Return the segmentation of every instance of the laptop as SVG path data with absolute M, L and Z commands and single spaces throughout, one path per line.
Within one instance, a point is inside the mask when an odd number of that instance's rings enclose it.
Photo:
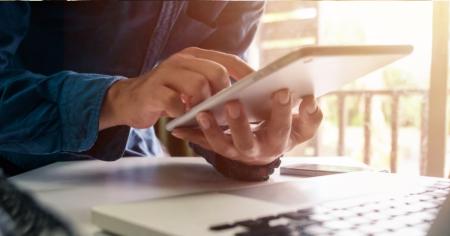
M 92 208 L 92 222 L 105 231 L 120 235 L 198 235 L 235 235 L 242 236 L 265 235 L 391 235 L 417 235 L 440 236 L 450 235 L 450 180 L 430 177 L 408 177 L 394 174 L 370 172 L 356 172 L 350 173 L 308 178 L 251 187 L 243 187 L 235 189 L 126 203 L 99 206 Z

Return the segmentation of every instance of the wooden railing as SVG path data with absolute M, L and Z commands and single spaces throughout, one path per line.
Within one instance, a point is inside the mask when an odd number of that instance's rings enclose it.
M 364 144 L 362 156 L 365 163 L 371 164 L 373 155 L 371 123 L 378 121 L 372 119 L 371 115 L 374 97 L 382 96 L 389 97 L 391 101 L 391 107 L 390 134 L 391 138 L 389 167 L 392 172 L 398 172 L 399 154 L 400 119 L 403 114 L 399 114 L 401 107 L 400 101 L 405 97 L 412 96 L 418 96 L 422 98 L 421 107 L 417 112 L 420 116 L 419 130 L 421 136 L 417 139 L 420 143 L 420 175 L 429 175 L 442 167 L 443 160 L 442 147 L 436 148 L 441 142 L 435 138 L 431 141 L 430 137 L 437 136 L 435 131 L 429 134 L 433 127 L 427 128 L 429 122 L 428 115 L 428 90 L 409 89 L 405 90 L 361 90 L 341 91 L 333 93 L 327 96 L 337 96 L 338 130 L 338 137 L 336 155 L 345 156 L 346 118 L 346 112 L 347 98 L 357 96 L 362 97 L 364 102 L 363 117 L 363 136 Z M 265 14 L 262 19 L 257 38 L 257 43 L 260 55 L 260 66 L 264 66 L 283 55 L 304 45 L 313 45 L 319 43 L 319 34 L 320 2 L 316 1 L 268 1 Z M 441 12 L 440 17 L 434 16 L 434 26 L 448 28 L 448 2 L 443 5 L 447 12 Z M 313 148 L 313 153 L 308 153 L 316 156 L 321 154 L 320 132 L 308 145 Z M 435 156 L 439 155 L 439 161 L 433 160 L 433 164 L 427 165 L 427 156 Z M 444 61 L 441 57 L 440 61 L 442 65 L 448 65 Z M 446 34 L 441 30 L 436 30 L 439 34 Z M 448 58 L 446 53 L 440 56 Z M 441 40 L 447 44 L 442 35 Z M 436 99 L 432 96 L 431 103 Z M 432 121 L 437 118 L 430 116 Z M 428 145 L 435 148 L 427 149 Z M 437 63 L 432 63 L 437 67 Z
M 372 105 L 373 98 L 377 96 L 386 96 L 390 98 L 391 102 L 391 125 L 390 164 L 390 170 L 395 173 L 398 169 L 398 152 L 399 120 L 400 100 L 402 97 L 413 96 L 418 96 L 422 98 L 421 111 L 417 111 L 421 114 L 420 121 L 420 173 L 424 175 L 426 162 L 426 152 L 427 116 L 426 118 L 427 110 L 428 93 L 427 90 L 415 89 L 404 89 L 400 90 L 346 90 L 333 92 L 320 99 L 325 99 L 330 96 L 336 96 L 338 135 L 336 155 L 344 156 L 346 143 L 345 144 L 347 117 L 346 100 L 350 97 L 362 97 L 364 100 L 364 111 L 363 136 L 364 140 L 363 159 L 366 164 L 371 164 L 371 147 L 372 133 L 371 126 L 372 122 L 378 122 L 371 119 Z M 314 155 L 320 155 L 320 136 L 311 142 L 314 149 Z

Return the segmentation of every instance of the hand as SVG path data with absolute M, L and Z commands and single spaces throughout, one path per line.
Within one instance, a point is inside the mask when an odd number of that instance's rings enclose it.
M 292 114 L 291 105 L 293 101 L 288 90 L 284 89 L 274 93 L 272 97 L 272 107 L 270 119 L 263 122 L 260 126 L 253 130 L 250 126 L 243 108 L 240 102 L 236 101 L 229 102 L 225 105 L 226 113 L 226 119 L 229 126 L 230 135 L 219 127 L 213 115 L 207 112 L 202 112 L 197 115 L 197 120 L 202 130 L 195 129 L 183 128 L 176 129 L 171 133 L 175 136 L 197 144 L 206 149 L 212 150 L 217 153 L 232 160 L 239 161 L 251 165 L 264 165 L 273 162 L 281 155 L 295 146 L 313 137 L 322 119 L 322 113 L 313 96 L 307 96 L 303 98 L 299 108 L 299 114 Z
M 189 108 L 230 85 L 229 76 L 239 79 L 254 71 L 246 63 L 237 56 L 220 52 L 191 47 L 183 50 L 173 55 L 161 63 L 153 70 L 136 78 L 118 81 L 110 87 L 104 100 L 100 117 L 100 130 L 119 125 L 127 125 L 136 128 L 146 128 L 151 126 L 162 116 L 176 117 L 182 114 Z

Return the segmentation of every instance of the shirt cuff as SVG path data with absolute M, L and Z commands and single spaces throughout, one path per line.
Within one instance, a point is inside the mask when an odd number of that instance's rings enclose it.
M 268 164 L 264 165 L 247 165 L 247 164 L 229 159 L 211 151 L 205 149 L 195 144 L 189 143 L 190 147 L 198 154 L 205 158 L 207 162 L 211 164 L 216 170 L 224 176 L 230 178 L 242 181 L 264 181 L 268 180 L 270 176 L 274 173 L 275 169 L 279 167 L 281 163 L 280 157 Z
M 91 149 L 95 144 L 99 134 L 99 119 L 103 101 L 107 91 L 111 85 L 119 80 L 127 78 L 116 76 L 110 76 L 94 74 L 82 74 L 74 73 L 68 76 L 73 77 L 65 82 L 61 92 L 61 96 L 59 102 L 62 130 L 62 149 L 66 152 L 82 152 Z M 123 128 L 119 128 L 124 135 L 121 139 L 127 139 L 129 130 Z
M 93 147 L 87 151 L 82 153 L 87 155 L 93 158 L 105 161 L 114 161 L 122 157 L 125 151 L 128 139 L 130 132 L 130 127 L 126 126 L 116 126 L 100 131 L 95 143 Z

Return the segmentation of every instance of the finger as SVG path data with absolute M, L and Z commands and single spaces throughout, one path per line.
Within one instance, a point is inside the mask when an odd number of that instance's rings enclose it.
M 154 91 L 156 99 L 157 98 L 158 98 L 156 102 L 157 107 L 164 113 L 164 112 L 170 117 L 176 117 L 182 115 L 185 111 L 185 106 L 182 101 L 180 97 L 179 93 L 169 88 L 164 86 L 160 86 L 160 88 Z
M 250 157 L 256 157 L 259 153 L 256 138 L 252 131 L 249 123 L 241 104 L 237 101 L 231 101 L 225 105 L 227 113 L 226 118 L 228 124 L 231 132 L 231 136 L 235 147 L 242 153 Z
M 224 134 L 222 130 L 218 125 L 216 121 L 213 116 L 206 112 L 202 112 L 197 115 L 197 121 L 202 129 L 203 133 L 211 148 L 217 153 L 223 156 L 227 157 L 231 159 L 238 159 L 239 155 L 238 151 L 234 147 L 229 137 L 225 134 Z
M 303 142 L 313 137 L 317 129 L 321 122 L 323 115 L 320 109 L 315 102 L 313 97 L 304 97 L 300 106 L 300 110 L 299 114 L 295 115 L 292 122 L 292 130 L 291 134 L 293 135 L 293 139 L 298 143 Z
M 188 100 L 191 105 L 195 105 L 199 103 L 207 98 L 211 96 L 212 92 L 208 79 L 206 77 L 199 73 L 184 69 L 180 69 L 176 70 L 171 69 L 171 71 L 167 71 L 166 75 L 162 83 L 166 86 L 176 91 L 181 95 L 182 94 L 186 95 Z
M 238 80 L 244 77 L 249 74 L 253 73 L 254 71 L 247 63 L 238 56 L 221 52 L 193 47 L 190 47 L 183 50 L 182 52 L 196 57 L 214 61 L 222 65 L 227 69 L 231 76 Z
M 183 68 L 201 74 L 208 80 L 214 94 L 231 85 L 231 83 L 228 72 L 226 68 L 220 64 L 214 61 L 200 58 L 197 58 L 193 56 L 180 54 L 176 54 L 170 61 Z
M 274 93 L 272 97 L 272 108 L 271 115 L 270 119 L 267 124 L 267 139 L 271 148 L 273 153 L 280 154 L 285 150 L 291 131 L 292 118 L 291 105 L 292 100 L 290 94 L 290 93 L 287 89 L 283 89 Z
M 320 120 L 321 122 L 322 117 L 322 113 L 314 97 L 315 96 L 310 95 L 308 96 L 303 97 L 299 108 L 299 114 L 300 114 L 302 118 L 312 120 Z
M 210 150 L 212 149 L 205 137 L 200 129 L 184 128 L 177 128 L 172 131 L 171 134 L 176 137 L 199 145 L 204 148 Z

